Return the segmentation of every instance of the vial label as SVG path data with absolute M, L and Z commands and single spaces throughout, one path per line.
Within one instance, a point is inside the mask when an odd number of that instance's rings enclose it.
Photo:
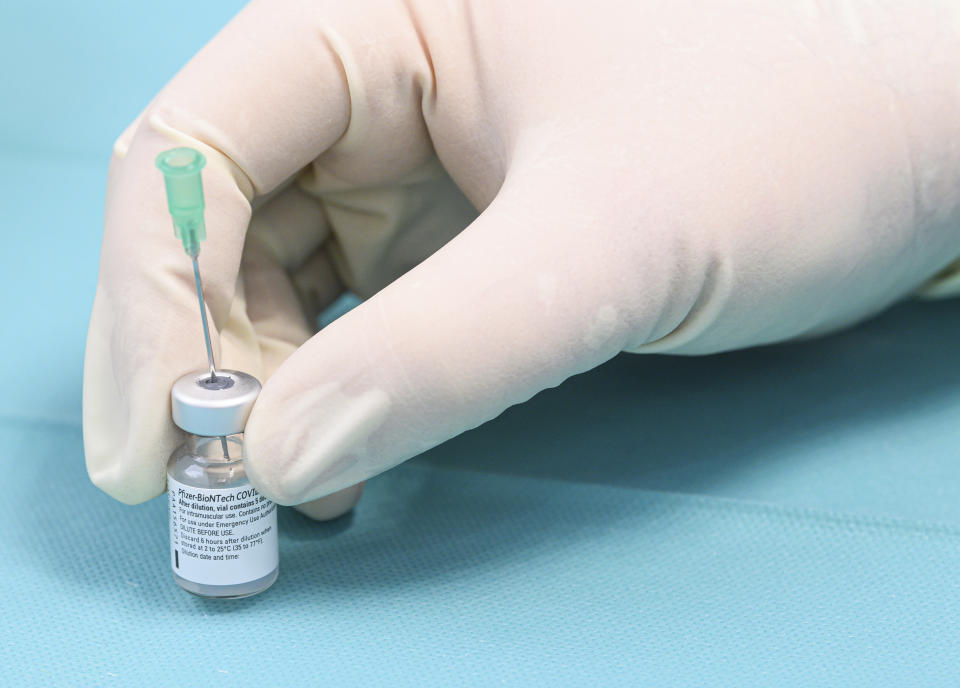
M 224 489 L 197 488 L 183 484 L 168 476 L 168 489 L 170 524 L 171 564 L 176 575 L 196 583 L 214 585 L 233 585 L 257 580 L 271 573 L 278 566 L 278 545 L 276 505 L 258 493 L 249 483 Z

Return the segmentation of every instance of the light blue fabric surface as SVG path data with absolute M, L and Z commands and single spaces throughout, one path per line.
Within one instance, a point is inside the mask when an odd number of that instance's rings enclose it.
M 960 302 L 908 304 L 840 336 L 707 358 L 620 357 L 373 481 L 354 516 L 318 526 L 287 509 L 281 510 L 281 577 L 267 594 L 243 602 L 206 602 L 181 593 L 170 580 L 164 500 L 132 508 L 115 503 L 88 483 L 83 469 L 79 397 L 85 328 L 95 284 L 104 176 L 111 140 L 186 57 L 230 15 L 235 4 L 183 2 L 136 9 L 114 2 L 77 10 L 68 5 L 0 6 L 0 51 L 29 55 L 34 68 L 0 75 L 2 92 L 33 97 L 0 107 L 0 205 L 7 244 L 0 253 L 0 352 L 3 497 L 0 501 L 0 686 L 598 685 L 715 686 L 946 686 L 960 682 L 960 374 L 955 363 L 960 339 Z M 163 17 L 181 12 L 197 22 L 167 41 L 172 55 L 157 55 L 144 46 L 176 23 Z

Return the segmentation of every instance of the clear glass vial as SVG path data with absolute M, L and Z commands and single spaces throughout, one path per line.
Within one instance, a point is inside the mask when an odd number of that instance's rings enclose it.
M 174 580 L 182 589 L 199 596 L 213 598 L 239 598 L 256 594 L 270 587 L 279 573 L 276 505 L 263 497 L 249 484 L 243 464 L 243 426 L 260 388 L 255 378 L 237 371 L 218 371 L 216 380 L 211 380 L 208 372 L 197 372 L 186 375 L 175 383 L 171 393 L 174 422 L 188 432 L 185 443 L 171 455 L 167 470 L 168 496 L 170 511 L 170 554 Z

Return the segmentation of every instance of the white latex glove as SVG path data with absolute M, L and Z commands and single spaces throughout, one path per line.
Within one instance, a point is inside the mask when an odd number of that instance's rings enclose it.
M 281 504 L 299 504 L 352 486 L 624 351 L 703 354 L 815 334 L 864 318 L 912 292 L 960 254 L 960 17 L 955 0 L 600 2 L 372 0 L 298 2 L 273 0 L 251 4 L 164 89 L 117 144 L 110 175 L 100 278 L 89 334 L 84 391 L 84 427 L 88 468 L 94 483 L 124 502 L 141 502 L 163 491 L 166 458 L 180 439 L 169 415 L 168 388 L 180 374 L 205 365 L 189 263 L 174 237 L 154 156 L 164 148 L 190 144 L 203 152 L 209 238 L 200 257 L 221 363 L 267 380 L 247 426 L 247 469 L 255 486 Z M 343 282 L 370 300 L 314 336 L 309 318 L 341 290 Z M 310 507 L 320 517 L 350 508 L 358 491 Z M 483 213 L 464 230 L 470 214 L 445 173 Z M 250 202 L 274 193 L 252 216 Z

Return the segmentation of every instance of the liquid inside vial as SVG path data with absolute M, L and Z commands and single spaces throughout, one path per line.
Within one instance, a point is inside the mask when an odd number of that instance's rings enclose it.
M 210 598 L 240 598 L 256 594 L 270 587 L 279 573 L 276 505 L 259 494 L 247 480 L 242 458 L 242 434 L 225 436 L 226 457 L 222 438 L 188 435 L 186 443 L 171 456 L 167 471 L 170 512 L 171 560 L 175 582 L 183 589 L 198 596 Z

